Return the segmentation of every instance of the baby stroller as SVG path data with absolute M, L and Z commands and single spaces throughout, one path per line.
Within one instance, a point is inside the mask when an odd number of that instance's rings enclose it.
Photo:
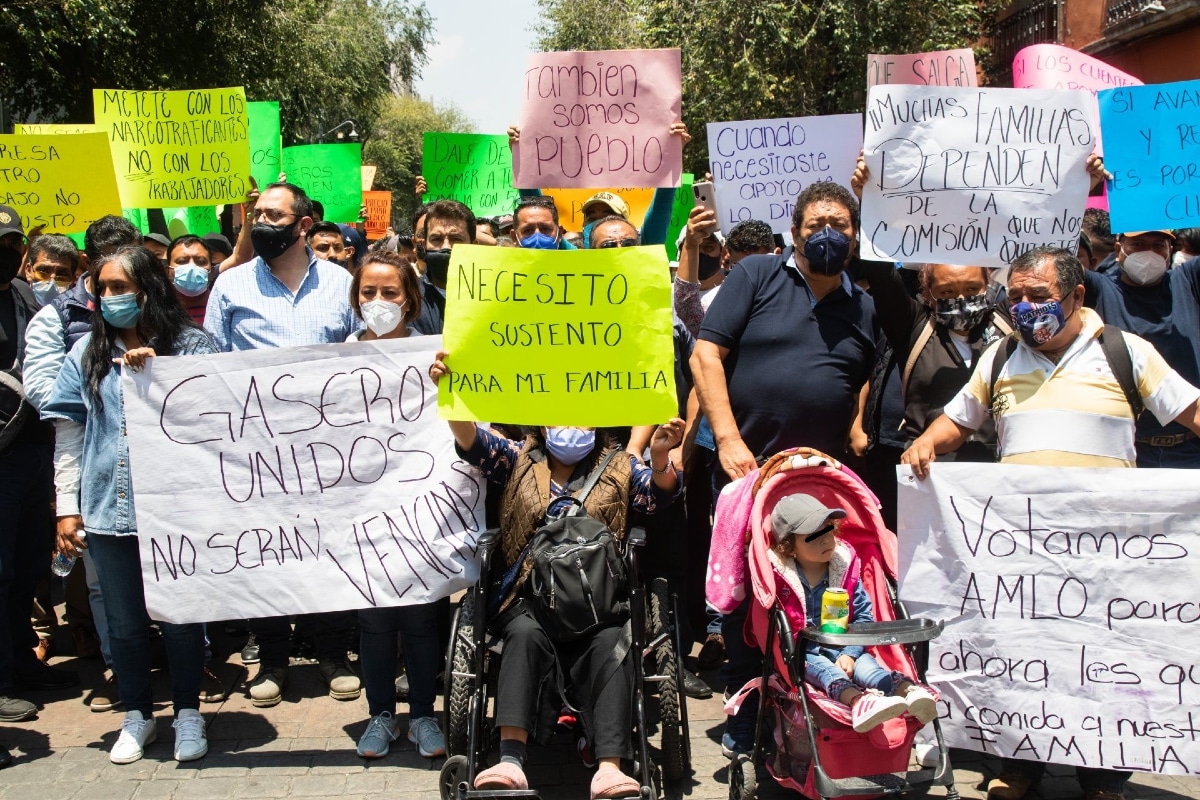
M 857 645 L 868 646 L 881 665 L 923 681 L 929 641 L 941 634 L 942 622 L 909 619 L 896 595 L 897 539 L 881 520 L 877 499 L 855 474 L 830 457 L 803 447 L 778 454 L 745 479 L 740 494 L 749 511 L 750 543 L 746 557 L 752 595 L 746 626 L 746 638 L 765 653 L 763 675 L 743 688 L 726 706 L 727 713 L 735 713 L 747 693 L 759 688 L 760 700 L 753 751 L 736 757 L 729 769 L 730 800 L 753 800 L 756 795 L 756 765 L 762 763 L 777 782 L 810 798 L 873 797 L 904 792 L 925 784 L 946 786 L 948 800 L 958 800 L 948 756 L 938 720 L 932 721 L 938 748 L 937 767 L 908 772 L 914 738 L 923 725 L 908 714 L 888 721 L 866 734 L 852 729 L 850 710 L 804 681 L 806 641 L 836 647 Z M 839 535 L 857 551 L 861 566 L 861 582 L 873 601 L 877 623 L 850 624 L 847 634 L 831 634 L 812 628 L 793 631 L 776 593 L 776 582 L 782 580 L 767 558 L 772 540 L 770 514 L 779 499 L 794 492 L 812 495 L 828 507 L 845 509 Z M 733 487 L 728 499 L 734 503 L 740 493 Z M 719 515 L 729 510 L 718 505 Z

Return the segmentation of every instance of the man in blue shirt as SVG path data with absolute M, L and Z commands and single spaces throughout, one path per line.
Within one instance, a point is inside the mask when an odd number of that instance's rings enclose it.
M 1107 273 L 1085 272 L 1085 305 L 1096 310 L 1106 322 L 1148 340 L 1173 369 L 1192 385 L 1200 385 L 1200 259 L 1195 258 L 1169 270 L 1173 233 L 1165 230 L 1120 233 L 1114 253 L 1116 268 Z M 1200 468 L 1200 438 L 1178 423 L 1160 424 L 1152 414 L 1143 413 L 1138 420 L 1136 432 L 1137 466 L 1144 468 Z
M 359 326 L 350 304 L 351 274 L 334 263 L 318 259 L 307 244 L 306 235 L 314 224 L 315 206 L 302 188 L 288 183 L 274 183 L 260 194 L 248 223 L 252 223 L 251 240 L 257 257 L 245 266 L 222 274 L 213 287 L 204 320 L 220 351 L 235 351 L 344 342 Z M 280 703 L 287 676 L 291 630 L 287 616 L 250 621 L 257 648 L 251 642 L 243 652 L 243 663 L 253 663 L 255 655 L 261 660 L 260 671 L 250 686 L 251 703 L 262 708 Z M 351 700 L 359 697 L 360 679 L 347 667 L 344 633 L 351 621 L 346 613 L 315 614 L 315 623 L 320 673 L 335 699 Z

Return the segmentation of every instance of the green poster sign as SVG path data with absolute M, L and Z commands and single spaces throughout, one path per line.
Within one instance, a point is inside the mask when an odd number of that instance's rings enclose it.
M 478 216 L 492 216 L 511 213 L 520 193 L 513 187 L 511 156 L 506 135 L 466 134 L 425 132 L 423 138 L 422 173 L 429 187 L 423 202 L 442 199 L 452 199 L 464 203 Z
M 668 230 L 667 239 L 665 244 L 669 260 L 678 261 L 678 253 L 676 244 L 680 233 L 686 225 L 689 214 L 694 205 L 693 192 L 694 174 L 684 173 L 681 177 L 681 185 L 676 191 L 671 220 Z
M 324 217 L 326 221 L 352 223 L 358 221 L 362 203 L 361 144 L 318 144 L 289 147 L 282 150 L 283 169 L 288 181 L 303 188 L 310 196 L 324 206 Z
M 276 182 L 279 174 L 282 170 L 280 109 L 278 101 L 247 102 L 251 163 L 251 173 L 260 188 Z

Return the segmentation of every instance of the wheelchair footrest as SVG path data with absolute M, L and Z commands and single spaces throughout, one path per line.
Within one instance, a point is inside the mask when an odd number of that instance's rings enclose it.
M 840 797 L 850 795 L 884 795 L 905 792 L 933 782 L 937 772 L 933 768 L 904 773 L 887 773 L 875 775 L 841 778 L 831 778 L 822 770 L 816 770 L 814 776 L 814 787 L 822 797 Z
M 494 798 L 498 800 L 508 799 L 513 800 L 541 800 L 540 793 L 532 789 L 520 790 L 469 789 L 464 791 L 460 788 L 456 795 L 457 800 L 488 800 Z

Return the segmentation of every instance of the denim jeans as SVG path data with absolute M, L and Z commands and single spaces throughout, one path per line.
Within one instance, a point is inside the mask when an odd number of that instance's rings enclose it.
M 136 535 L 109 535 L 88 532 L 87 541 L 103 594 L 114 673 L 118 680 L 120 698 L 127 711 L 137 710 L 148 718 L 152 712 L 151 659 L 149 632 L 149 618 L 145 603 L 138 539 Z M 160 623 L 169 665 L 175 714 L 184 709 L 199 709 L 199 699 L 204 663 L 204 639 L 201 623 L 180 624 Z
M 719 678 L 724 684 L 727 693 L 736 693 L 750 680 L 762 676 L 763 667 L 762 652 L 745 644 L 744 627 L 749 611 L 750 598 L 746 598 L 733 612 L 722 617 L 722 632 L 724 637 L 727 660 L 718 673 Z M 748 745 L 753 742 L 759 702 L 759 692 L 752 692 L 745 698 L 737 715 L 729 717 L 725 730 L 739 743 Z
M 82 556 L 84 562 L 89 601 L 104 663 L 108 668 L 112 667 L 111 649 L 108 632 L 108 625 L 105 613 L 104 600 L 92 555 L 90 549 L 84 549 Z
M 1122 793 L 1132 773 L 1100 768 L 1076 767 L 1077 778 L 1083 791 L 1102 791 Z M 1015 773 L 1029 778 L 1036 783 L 1044 774 L 1046 765 L 1040 762 L 1027 760 L 1002 758 L 1001 773 Z
M 1137 458 L 1136 462 L 1138 468 L 1200 468 L 1200 439 L 1193 439 L 1172 447 L 1158 447 L 1145 444 L 1137 444 Z
M 292 627 L 288 615 L 249 620 L 249 629 L 255 634 L 260 650 L 261 665 L 264 669 L 288 667 L 291 647 Z M 352 624 L 353 612 L 323 612 L 311 614 L 318 660 L 344 661 L 347 653 L 345 632 Z
M 0 696 L 11 692 L 14 674 L 28 673 L 37 666 L 33 650 L 37 643 L 30 616 L 37 583 L 51 557 L 54 532 L 51 508 L 53 489 L 52 445 L 16 442 L 0 458 Z
M 805 681 L 819 688 L 832 699 L 837 700 L 845 689 L 856 687 L 864 689 L 875 689 L 886 695 L 893 694 L 896 683 L 903 677 L 882 667 L 871 655 L 864 653 L 855 660 L 852 679 L 833 661 L 818 653 L 805 653 Z
M 442 658 L 437 621 L 437 602 L 409 606 L 363 609 L 358 612 L 360 631 L 359 665 L 365 686 L 370 716 L 374 717 L 384 712 L 395 714 L 396 708 L 395 684 L 397 656 L 397 632 L 403 641 L 405 663 L 410 685 L 409 696 L 410 720 L 434 716 L 434 703 L 436 695 L 436 678 Z

